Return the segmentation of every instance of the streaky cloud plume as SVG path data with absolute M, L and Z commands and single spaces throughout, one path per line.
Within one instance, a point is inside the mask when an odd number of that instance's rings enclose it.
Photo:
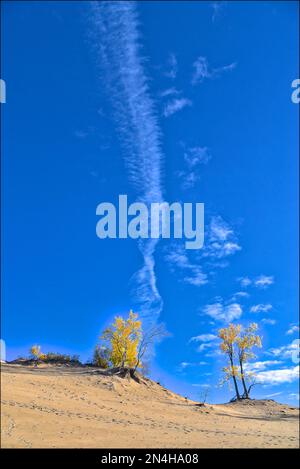
M 139 21 L 135 2 L 127 1 L 108 1 L 100 2 L 90 2 L 91 14 L 91 19 L 93 26 L 93 47 L 97 55 L 103 81 L 112 105 L 115 124 L 123 150 L 130 182 L 135 190 L 140 202 L 147 203 L 163 201 L 161 170 L 163 157 L 160 138 L 161 136 L 154 104 L 149 92 L 148 79 L 145 70 L 145 60 L 143 56 L 138 27 Z M 162 309 L 162 299 L 156 287 L 155 262 L 155 251 L 158 240 L 149 239 L 139 243 L 139 248 L 144 258 L 144 265 L 134 276 L 135 301 L 141 310 L 140 314 L 152 322 L 157 320 Z

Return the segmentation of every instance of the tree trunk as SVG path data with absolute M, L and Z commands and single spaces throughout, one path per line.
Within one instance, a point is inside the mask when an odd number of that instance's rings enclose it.
M 249 395 L 247 387 L 245 382 L 244 375 L 243 365 L 241 360 L 240 359 L 240 364 L 241 378 L 244 390 L 244 394 L 247 399 L 249 398 Z
M 237 399 L 239 400 L 241 399 L 237 383 L 236 377 L 232 373 L 232 377 L 234 384 L 235 390 Z M 232 358 L 230 356 L 230 361 L 232 369 L 233 372 L 234 368 L 234 367 Z
M 124 350 L 122 358 L 121 367 L 121 368 L 125 368 L 126 356 L 126 350 Z

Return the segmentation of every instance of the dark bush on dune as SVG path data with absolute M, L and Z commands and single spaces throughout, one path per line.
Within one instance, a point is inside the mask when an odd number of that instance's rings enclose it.
M 81 366 L 81 363 L 78 355 L 72 355 L 56 353 L 52 352 L 47 353 L 40 356 L 40 362 L 44 363 L 55 364 L 67 365 L 65 364 Z

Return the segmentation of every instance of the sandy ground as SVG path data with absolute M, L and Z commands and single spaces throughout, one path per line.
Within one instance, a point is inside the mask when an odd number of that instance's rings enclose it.
M 18 365 L 1 365 L 1 445 L 4 449 L 8 447 L 31 448 L 45 447 L 56 448 L 60 447 L 75 448 L 83 447 L 126 448 L 192 448 L 265 447 L 299 447 L 299 410 L 288 406 L 278 404 L 273 401 L 253 401 L 249 403 L 238 403 L 197 407 L 195 403 L 173 393 L 150 380 L 144 379 L 139 383 L 127 378 L 123 379 L 115 376 L 104 376 L 95 371 L 84 368 L 73 369 L 44 367 L 36 369 Z

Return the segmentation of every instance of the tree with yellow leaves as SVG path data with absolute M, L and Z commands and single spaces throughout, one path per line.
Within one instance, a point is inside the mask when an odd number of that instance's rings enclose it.
M 253 347 L 262 347 L 261 337 L 255 334 L 259 326 L 255 323 L 251 323 L 248 327 L 243 330 L 237 339 L 237 346 L 238 352 L 237 352 L 240 370 L 240 376 L 244 390 L 244 394 L 245 398 L 249 398 L 249 395 L 251 387 L 247 388 L 245 380 L 246 380 L 246 376 L 245 372 L 244 365 L 248 360 L 255 357 L 255 355 L 252 351 Z
M 125 368 L 123 367 L 134 368 L 138 360 L 138 346 L 142 335 L 141 328 L 141 322 L 138 318 L 138 315 L 131 310 L 127 319 L 125 319 L 119 316 L 115 318 L 114 322 L 112 325 L 105 329 L 100 339 L 107 343 L 107 348 L 109 351 L 109 358 L 112 365 L 111 366 Z
M 41 356 L 41 346 L 39 345 L 34 345 L 30 348 L 29 352 L 31 356 L 32 356 L 35 361 L 35 365 L 36 367 Z
M 142 321 L 138 319 L 138 315 L 131 310 L 127 319 L 119 316 L 115 317 L 113 324 L 106 328 L 100 337 L 101 345 L 96 346 L 94 357 L 94 363 L 105 368 L 109 366 L 120 368 L 129 368 L 131 377 L 133 378 L 137 369 L 143 370 L 147 369 L 147 365 L 146 356 L 149 360 L 149 351 L 151 352 L 153 344 L 160 341 L 164 337 L 169 336 L 163 324 L 150 324 L 144 331 L 142 327 Z
M 262 345 L 260 336 L 254 333 L 258 330 L 258 325 L 255 323 L 251 323 L 248 327 L 244 328 L 239 324 L 235 325 L 231 324 L 226 328 L 219 329 L 219 337 L 222 341 L 220 345 L 220 348 L 223 353 L 227 355 L 229 362 L 228 366 L 223 368 L 223 372 L 225 373 L 225 377 L 224 381 L 228 381 L 232 378 L 234 385 L 237 399 L 241 399 L 241 395 L 239 391 L 238 384 L 239 378 L 242 382 L 244 392 L 242 396 L 244 398 L 249 398 L 251 387 L 247 388 L 246 382 L 245 363 L 250 359 L 256 357 L 252 351 L 253 347 L 261 347 Z M 251 377 L 249 373 L 247 377 Z M 236 360 L 238 364 L 235 364 Z
M 236 355 L 235 346 L 236 343 L 241 330 L 241 326 L 239 325 L 230 324 L 229 327 L 220 329 L 218 335 L 221 340 L 220 348 L 223 353 L 227 355 L 229 362 L 229 366 L 222 369 L 225 375 L 225 381 L 232 379 L 233 381 L 237 399 L 241 398 L 239 391 L 237 380 L 239 376 L 238 369 L 234 363 L 235 355 Z

